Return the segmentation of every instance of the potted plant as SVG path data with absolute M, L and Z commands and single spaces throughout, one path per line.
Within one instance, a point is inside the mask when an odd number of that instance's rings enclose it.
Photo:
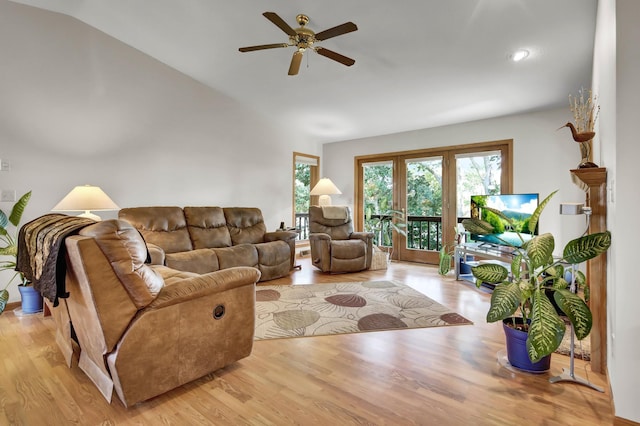
M 464 230 L 460 231 L 459 225 L 452 228 L 454 229 L 455 239 L 454 243 L 448 244 L 443 244 L 439 252 L 439 267 L 438 272 L 440 276 L 445 276 L 449 273 L 452 268 L 452 258 L 454 257 L 455 247 L 461 243 Z M 459 266 L 462 267 L 463 263 Z
M 4 211 L 0 210 L 0 256 L 9 257 L 9 260 L 4 259 L 0 260 L 0 271 L 10 270 L 14 272 L 13 276 L 7 282 L 2 290 L 0 290 L 0 314 L 4 311 L 8 302 L 9 298 L 8 286 L 17 279 L 21 282 L 18 285 L 22 296 L 23 306 L 23 313 L 30 313 L 36 312 L 42 309 L 42 296 L 30 286 L 21 272 L 15 271 L 17 258 L 17 236 L 19 229 L 19 224 L 27 204 L 31 196 L 31 190 L 20 198 L 14 205 L 8 217 Z M 12 224 L 16 231 L 12 234 L 7 227 Z M 32 292 L 28 291 L 32 289 L 35 295 L 31 296 Z M 33 297 L 40 300 L 39 305 L 37 300 Z M 29 292 L 26 296 L 24 292 Z
M 391 247 L 387 252 L 387 260 L 390 260 L 393 253 L 393 239 L 391 234 L 395 231 L 398 234 L 406 236 L 406 230 L 407 226 L 406 219 L 406 215 L 404 211 L 390 209 L 374 218 L 374 214 L 370 206 L 366 211 L 365 218 L 366 216 L 367 231 L 372 232 L 378 237 L 378 246 Z M 392 232 L 386 232 L 390 230 Z
M 509 270 L 498 264 L 484 264 L 470 268 L 478 286 L 483 282 L 495 284 L 487 316 L 487 322 L 503 321 L 506 334 L 515 329 L 525 334 L 526 342 L 523 341 L 528 360 L 516 359 L 517 355 L 509 353 L 510 347 L 508 334 L 507 349 L 509 361 L 513 366 L 527 370 L 532 369 L 544 358 L 549 356 L 559 347 L 567 327 L 549 298 L 545 290 L 553 290 L 553 299 L 572 324 L 578 340 L 585 338 L 590 332 L 592 325 L 592 315 L 589 307 L 579 295 L 570 291 L 565 275 L 565 265 L 571 265 L 571 270 L 575 270 L 574 266 L 591 259 L 607 251 L 611 244 L 611 233 L 607 231 L 599 233 L 582 236 L 567 243 L 563 250 L 561 257 L 553 257 L 555 242 L 552 233 L 537 235 L 525 243 L 520 234 L 518 234 L 523 243 L 521 248 L 514 248 L 514 257 Z M 557 191 L 554 191 L 540 203 L 534 212 L 529 223 L 529 229 L 532 234 L 545 207 Z M 479 219 L 464 219 L 463 224 L 468 231 L 479 234 L 486 233 L 486 223 Z M 492 212 L 509 222 L 509 219 L 497 210 L 491 208 Z

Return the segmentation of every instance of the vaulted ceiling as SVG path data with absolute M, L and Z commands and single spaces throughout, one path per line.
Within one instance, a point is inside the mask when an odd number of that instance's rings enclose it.
M 83 21 L 258 112 L 274 123 L 311 140 L 329 142 L 445 125 L 510 114 L 568 105 L 568 95 L 590 85 L 597 0 L 404 0 L 395 2 L 378 0 L 329 0 L 313 2 L 294 2 L 286 0 L 13 0 L 17 2 L 62 13 Z M 287 42 L 289 36 L 262 15 L 266 11 L 275 12 L 293 28 L 297 28 L 296 15 L 303 13 L 310 17 L 308 27 L 317 32 L 352 20 L 358 27 L 357 31 L 322 41 L 321 46 L 354 59 L 355 65 L 348 67 L 310 51 L 305 53 L 298 76 L 286 75 L 295 48 L 291 47 L 240 53 L 238 47 Z M 529 50 L 529 58 L 516 63 L 509 58 L 518 49 Z

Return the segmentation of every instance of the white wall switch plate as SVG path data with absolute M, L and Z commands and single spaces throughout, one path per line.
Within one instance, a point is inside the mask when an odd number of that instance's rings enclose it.
M 0 171 L 10 171 L 11 167 L 10 163 L 8 160 L 4 159 L 0 159 Z

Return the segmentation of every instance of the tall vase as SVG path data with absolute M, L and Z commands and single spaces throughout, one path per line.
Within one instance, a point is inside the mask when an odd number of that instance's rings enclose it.
M 43 298 L 41 294 L 31 286 L 18 285 L 18 288 L 20 292 L 22 301 L 22 314 L 31 314 L 41 312 L 43 309 Z
M 590 168 L 599 167 L 594 163 L 592 161 L 592 149 L 593 139 L 585 142 L 579 142 L 580 148 L 581 160 L 577 168 Z
M 507 356 L 509 363 L 514 367 L 527 372 L 536 373 L 541 373 L 549 370 L 551 358 L 551 354 L 544 357 L 539 361 L 534 363 L 530 359 L 526 348 L 527 332 L 516 329 L 509 325 L 515 321 L 521 325 L 523 323 L 522 318 L 508 318 L 503 321 L 503 328 L 506 336 Z

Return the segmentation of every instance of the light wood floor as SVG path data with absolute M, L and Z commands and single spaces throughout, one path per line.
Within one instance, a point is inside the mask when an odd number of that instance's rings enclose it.
M 109 405 L 77 365 L 67 368 L 54 340 L 53 319 L 36 316 L 19 318 L 9 311 L 0 316 L 0 425 L 112 425 L 145 424 L 205 425 L 209 424 L 232 425 L 346 425 L 350 424 L 401 425 L 611 425 L 613 420 L 610 392 L 605 377 L 590 372 L 588 364 L 576 360 L 576 374 L 606 388 L 605 394 L 571 383 L 550 384 L 547 380 L 569 366 L 569 357 L 553 355 L 551 370 L 548 374 L 534 375 L 512 371 L 498 364 L 496 355 L 505 345 L 500 324 L 486 324 L 484 318 L 490 296 L 452 278 L 441 279 L 433 267 L 393 262 L 388 270 L 338 275 L 324 275 L 311 266 L 308 259 L 302 259 L 302 270 L 268 284 L 302 284 L 332 282 L 395 279 L 408 284 L 473 321 L 474 325 L 261 341 L 255 343 L 252 355 L 222 370 L 126 410 L 116 396 Z

